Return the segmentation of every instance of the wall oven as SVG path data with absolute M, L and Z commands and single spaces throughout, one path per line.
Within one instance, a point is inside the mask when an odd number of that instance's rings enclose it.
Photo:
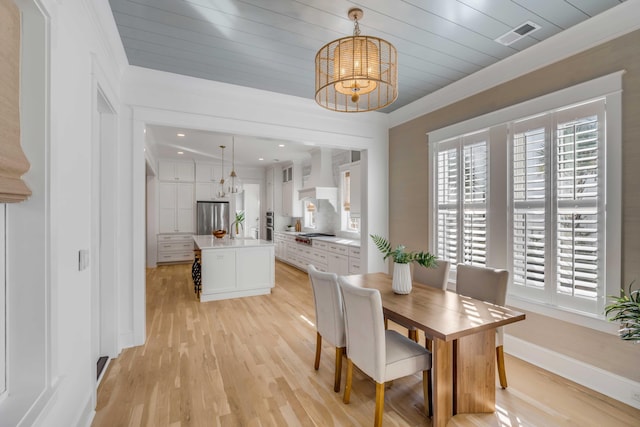
M 272 241 L 273 239 L 274 216 L 274 213 L 271 211 L 267 211 L 266 214 L 266 240 L 268 241 Z

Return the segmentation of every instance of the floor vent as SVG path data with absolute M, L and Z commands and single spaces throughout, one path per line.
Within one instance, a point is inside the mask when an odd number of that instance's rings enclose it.
M 100 356 L 97 362 L 97 377 L 95 378 L 99 379 L 100 377 L 100 375 L 105 366 L 108 359 L 108 357 L 106 356 L 102 356 L 101 358 Z
M 495 39 L 495 41 L 506 46 L 508 46 L 527 35 L 529 35 L 539 29 L 541 26 L 531 21 L 528 21 Z

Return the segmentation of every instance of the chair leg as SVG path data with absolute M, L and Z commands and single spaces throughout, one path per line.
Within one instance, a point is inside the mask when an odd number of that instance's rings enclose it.
M 385 330 L 388 329 L 388 318 L 385 317 L 384 320 L 384 324 Z
M 382 426 L 384 405 L 384 395 L 385 383 L 376 383 L 376 402 L 374 420 L 374 427 L 378 427 Z
M 314 365 L 314 369 L 317 370 L 319 369 L 320 360 L 321 354 L 322 340 L 322 336 L 317 331 L 316 350 L 315 361 Z
M 423 371 L 423 389 L 425 412 L 427 417 L 431 417 L 433 412 L 432 403 L 433 402 L 432 393 L 431 370 Z
M 418 330 L 414 328 L 408 330 L 408 337 L 414 341 L 414 342 L 418 342 L 419 341 Z
M 343 402 L 346 404 L 348 404 L 350 400 L 350 396 L 352 383 L 352 378 L 353 364 L 351 360 L 352 359 L 347 358 L 347 367 L 346 376 L 345 389 L 344 393 Z
M 341 376 L 342 364 L 342 357 L 344 353 L 344 347 L 336 347 L 335 373 L 334 388 L 335 393 L 340 391 Z
M 433 346 L 432 339 L 429 338 L 425 336 L 425 348 L 431 352 L 433 350 L 432 348 Z
M 504 358 L 503 345 L 496 347 L 496 352 L 498 371 L 500 384 L 503 389 L 507 389 L 507 382 L 505 366 Z

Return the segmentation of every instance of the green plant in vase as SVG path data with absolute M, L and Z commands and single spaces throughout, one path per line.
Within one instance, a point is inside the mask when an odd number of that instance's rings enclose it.
M 436 257 L 428 252 L 420 251 L 406 251 L 405 245 L 399 245 L 393 248 L 387 239 L 377 235 L 369 235 L 376 246 L 383 255 L 383 261 L 390 257 L 394 260 L 394 269 L 392 285 L 394 293 L 402 294 L 406 294 L 410 293 L 412 286 L 410 263 L 415 262 L 426 268 L 431 268 L 437 266 Z
M 235 219 L 232 225 L 235 225 L 236 235 L 236 237 L 239 233 L 240 226 L 244 231 L 244 227 L 243 224 L 245 220 L 245 213 L 244 211 L 240 211 L 235 213 Z
M 608 298 L 612 299 L 612 303 L 606 306 L 604 311 L 605 316 L 614 315 L 608 319 L 611 321 L 619 321 L 621 326 L 619 333 L 621 339 L 626 340 L 640 342 L 640 289 L 633 290 L 631 289 L 634 282 L 630 282 L 627 294 L 623 288 L 619 297 L 611 296 Z

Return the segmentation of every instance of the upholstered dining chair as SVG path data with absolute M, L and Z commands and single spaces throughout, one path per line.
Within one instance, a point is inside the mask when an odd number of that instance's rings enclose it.
M 456 287 L 456 293 L 494 304 L 503 306 L 506 300 L 506 296 L 509 273 L 505 270 L 474 266 L 463 264 L 457 264 Z M 503 389 L 507 387 L 507 383 L 503 349 L 503 326 L 496 329 L 496 357 L 500 384 Z
M 450 267 L 449 261 L 442 260 L 438 259 L 436 267 L 428 268 L 417 266 L 414 271 L 413 278 L 415 282 L 439 289 L 446 290 L 448 282 Z M 396 321 L 394 319 L 394 322 L 408 329 L 408 337 L 417 342 L 419 341 L 418 331 L 414 326 L 403 324 L 400 320 Z M 426 344 L 429 345 L 430 341 L 428 337 L 426 337 Z
M 344 305 L 347 343 L 347 366 L 345 388 L 343 400 L 347 405 L 350 400 L 354 364 L 363 372 L 376 382 L 376 399 L 374 421 L 375 426 L 382 426 L 384 404 L 384 390 L 385 382 L 422 372 L 425 411 L 428 417 L 431 411 L 430 388 L 432 356 L 427 349 L 395 331 L 385 329 L 381 297 L 378 290 L 363 288 L 351 285 L 344 277 L 339 277 L 338 281 L 342 292 Z
M 316 269 L 314 265 L 309 264 L 307 269 L 313 292 L 315 307 L 317 336 L 314 369 L 318 370 L 319 368 L 323 338 L 335 346 L 335 368 L 334 391 L 339 393 L 341 380 L 342 360 L 346 345 L 345 327 L 342 297 L 339 287 L 336 274 L 322 272 Z

